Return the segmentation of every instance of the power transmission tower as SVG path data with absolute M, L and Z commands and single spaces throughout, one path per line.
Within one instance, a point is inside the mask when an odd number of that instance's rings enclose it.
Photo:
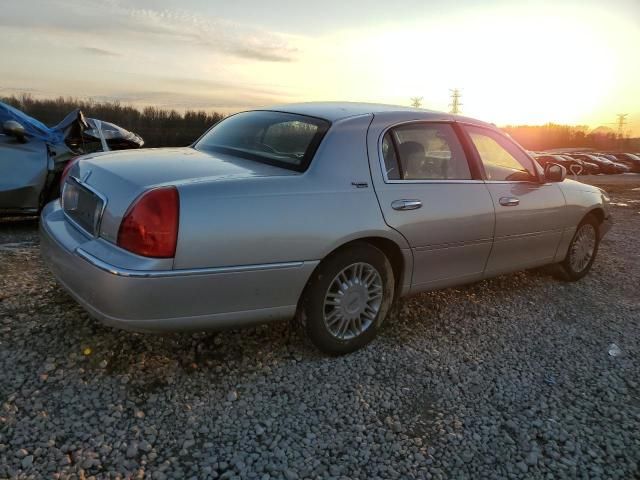
M 449 105 L 451 108 L 450 113 L 457 114 L 461 113 L 461 107 L 464 105 L 460 102 L 461 94 L 459 89 L 455 88 L 456 89 L 450 89 L 451 102 Z
M 627 122 L 625 118 L 629 115 L 626 113 L 624 114 L 617 114 L 617 123 L 616 121 L 617 129 L 617 135 L 619 139 L 623 138 L 625 134 L 624 128 Z
M 411 97 L 411 106 L 415 108 L 420 108 L 422 104 L 423 98 L 424 97 Z

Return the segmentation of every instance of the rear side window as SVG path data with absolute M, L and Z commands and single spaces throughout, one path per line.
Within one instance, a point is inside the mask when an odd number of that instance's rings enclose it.
M 282 112 L 260 111 L 250 111 L 231 116 L 214 126 L 194 147 L 199 150 L 208 150 L 240 156 L 244 158 L 300 171 L 305 171 L 319 144 L 330 125 L 327 121 L 312 117 Z
M 468 162 L 454 130 L 449 124 L 425 123 L 417 123 L 397 127 L 390 130 L 383 139 L 382 149 L 388 179 L 413 180 L 446 180 L 450 179 L 463 180 L 471 179 L 471 175 Z
M 484 168 L 487 180 L 502 181 L 528 181 L 537 180 L 536 171 L 532 161 L 515 144 L 497 132 L 485 128 L 472 126 L 464 126 L 478 152 Z

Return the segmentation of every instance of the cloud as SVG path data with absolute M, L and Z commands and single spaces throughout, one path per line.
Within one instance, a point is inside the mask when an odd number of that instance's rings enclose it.
M 94 47 L 79 47 L 79 49 L 87 53 L 88 53 L 100 56 L 120 56 L 120 54 L 112 51 L 100 48 Z
M 259 29 L 220 18 L 197 15 L 185 10 L 165 9 L 134 8 L 119 0 L 58 0 L 49 4 L 42 5 L 38 2 L 29 7 L 35 0 L 9 3 L 0 16 L 0 27 L 34 30 L 58 36 L 73 36 L 92 44 L 99 38 L 104 41 L 120 41 L 127 38 L 135 41 L 134 45 L 149 45 L 159 48 L 181 45 L 242 58 L 267 62 L 293 62 L 299 53 L 297 48 L 291 44 L 291 37 Z M 101 48 L 89 46 L 83 50 L 98 55 L 109 55 L 112 51 Z
M 298 49 L 293 47 L 281 36 L 253 28 L 249 28 L 223 19 L 215 19 L 194 15 L 184 11 L 168 10 L 158 11 L 146 9 L 142 10 L 129 10 L 129 15 L 137 20 L 136 24 L 137 28 L 145 29 L 148 33 L 163 36 L 212 49 L 216 49 L 235 56 L 262 61 L 281 62 L 293 61 Z

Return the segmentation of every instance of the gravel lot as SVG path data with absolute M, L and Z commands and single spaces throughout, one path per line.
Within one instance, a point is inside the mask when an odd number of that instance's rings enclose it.
M 604 241 L 591 274 L 576 284 L 559 283 L 545 269 L 508 275 L 466 287 L 430 293 L 403 301 L 388 321 L 382 335 L 367 349 L 342 358 L 325 358 L 306 344 L 285 322 L 218 334 L 142 335 L 112 330 L 92 321 L 55 283 L 39 259 L 35 220 L 0 222 L 0 478 L 312 478 L 638 478 L 640 474 L 640 246 L 640 179 L 631 176 L 626 182 L 609 182 L 616 224 Z M 620 356 L 608 355 L 612 342 L 621 348 Z M 607 177 L 594 178 L 606 187 Z

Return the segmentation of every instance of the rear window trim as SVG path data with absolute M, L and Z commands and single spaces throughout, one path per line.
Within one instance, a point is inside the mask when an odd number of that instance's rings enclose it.
M 205 151 L 209 150 L 236 156 L 260 163 L 295 171 L 301 173 L 305 172 L 309 167 L 320 145 L 332 126 L 332 122 L 327 119 L 315 116 L 280 110 L 257 109 L 238 112 L 223 119 L 213 125 L 190 146 L 199 151 Z M 219 146 L 211 146 L 204 148 L 198 148 L 198 144 L 208 135 L 211 130 L 221 123 L 228 119 L 237 115 L 251 112 L 264 112 L 285 114 L 308 119 L 312 119 L 326 124 L 326 128 L 323 128 L 322 124 L 317 124 L 318 130 L 312 139 L 299 165 L 292 163 L 270 159 L 232 148 Z

